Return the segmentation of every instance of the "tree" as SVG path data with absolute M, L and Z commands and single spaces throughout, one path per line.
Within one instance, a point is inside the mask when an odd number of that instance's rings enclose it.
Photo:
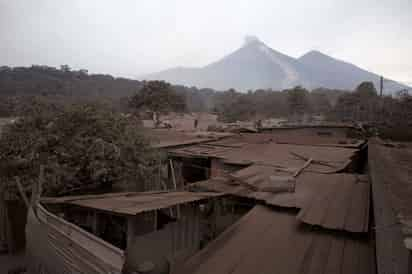
M 61 65 L 60 68 L 61 71 L 64 72 L 70 72 L 71 70 L 71 69 L 69 65 L 65 64 L 66 65 Z
M 35 107 L 26 111 L 31 114 L 20 117 L 14 124 L 7 126 L 4 130 L 0 140 L 0 183 L 6 182 L 13 183 L 17 176 L 26 188 L 38 179 L 40 170 L 44 170 L 44 195 L 59 195 L 80 192 L 111 190 L 113 186 L 119 186 L 127 190 L 144 190 L 145 182 L 151 182 L 154 168 L 153 163 L 158 163 L 159 159 L 158 153 L 150 147 L 148 140 L 143 137 L 137 123 L 101 105 L 95 104 L 80 104 L 63 107 L 57 106 L 46 106 L 40 100 Z M 12 183 L 9 188 L 15 190 Z
M 351 93 L 347 93 L 340 96 L 338 99 L 334 109 L 334 118 L 340 121 L 355 121 L 356 119 L 356 110 L 359 103 L 358 97 Z
M 376 122 L 381 118 L 379 114 L 382 113 L 381 105 L 382 99 L 377 96 L 376 90 L 372 82 L 363 82 L 351 93 L 347 93 L 340 96 L 335 107 L 335 117 L 340 120 L 349 121 L 361 121 Z
M 290 113 L 294 116 L 303 116 L 305 113 L 310 111 L 310 106 L 308 98 L 308 91 L 300 86 L 296 86 L 295 88 L 288 90 L 286 90 L 287 94 L 288 102 Z
M 367 82 L 363 82 L 360 84 L 358 86 L 355 90 L 355 94 L 356 93 L 361 96 L 370 97 L 376 96 L 377 95 L 377 91 L 373 83 L 371 82 L 365 81 Z
M 313 113 L 318 114 L 327 114 L 331 111 L 332 107 L 330 102 L 326 94 L 320 93 L 314 93 L 313 90 L 309 97 L 310 103 L 311 104 Z
M 131 98 L 129 102 L 129 106 L 137 111 L 141 111 L 148 110 L 154 113 L 161 113 L 173 111 L 180 112 L 184 111 L 186 108 L 185 97 L 175 92 L 170 84 L 163 81 L 149 81 L 144 83 L 142 89 L 133 96 Z

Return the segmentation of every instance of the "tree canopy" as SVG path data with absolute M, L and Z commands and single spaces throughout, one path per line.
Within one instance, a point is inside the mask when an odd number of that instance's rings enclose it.
M 377 120 L 379 113 L 381 110 L 379 103 L 380 99 L 377 95 L 376 90 L 372 82 L 363 82 L 351 93 L 347 93 L 340 96 L 335 107 L 335 111 L 336 119 L 340 120 L 349 121 L 370 121 Z
M 290 113 L 294 116 L 300 116 L 310 111 L 309 105 L 308 92 L 307 90 L 299 86 L 297 86 L 292 89 L 288 90 L 286 90 L 288 98 L 288 102 Z
M 41 169 L 44 169 L 44 194 L 51 195 L 71 194 L 78 191 L 111 190 L 113 186 L 117 185 L 130 190 L 144 190 L 144 184 L 152 179 L 153 171 L 153 164 L 159 160 L 159 156 L 156 151 L 151 148 L 147 139 L 143 137 L 136 121 L 132 121 L 120 114 L 98 104 L 79 104 L 67 106 L 59 106 L 47 103 L 36 97 L 31 105 L 27 107 L 26 114 L 18 119 L 15 123 L 4 128 L 0 141 L 0 174 L 2 183 L 9 182 L 11 186 L 17 176 L 26 187 L 37 180 Z
M 147 110 L 158 113 L 165 112 L 175 111 L 176 112 L 183 112 L 186 108 L 186 104 L 184 96 L 181 94 L 176 93 L 170 84 L 163 81 L 149 81 L 144 82 L 143 86 L 135 95 L 131 97 L 129 104 L 131 108 L 138 111 Z

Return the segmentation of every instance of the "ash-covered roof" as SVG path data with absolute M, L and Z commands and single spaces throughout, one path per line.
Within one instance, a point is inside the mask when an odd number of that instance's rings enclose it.
M 167 148 L 176 147 L 214 141 L 233 135 L 234 134 L 228 133 L 219 132 L 197 131 L 179 131 L 172 129 L 144 129 L 143 134 L 150 139 L 152 146 L 156 148 Z
M 410 250 L 412 250 L 412 158 L 412 143 L 404 143 L 400 144 L 392 143 L 385 143 L 381 140 L 375 139 L 370 141 L 369 150 L 369 173 L 371 178 L 375 208 L 375 213 L 376 225 L 379 226 L 379 234 L 387 238 L 388 242 L 391 238 L 383 232 L 396 229 L 400 229 L 399 234 L 404 237 L 403 244 Z
M 274 142 L 256 143 L 237 142 L 230 143 L 228 139 L 216 142 L 210 142 L 206 144 L 200 144 L 176 149 L 168 150 L 171 155 L 186 157 L 202 157 L 219 158 L 229 162 L 242 162 L 252 164 L 252 163 L 264 165 L 275 165 L 287 168 L 298 168 L 302 166 L 306 160 L 311 158 L 314 162 L 308 169 L 316 172 L 329 173 L 339 171 L 345 168 L 351 162 L 351 158 L 354 157 L 358 149 L 323 146 L 311 146 L 288 144 L 279 144 Z
M 350 232 L 369 232 L 370 186 L 365 176 L 353 174 L 340 173 L 332 174 L 323 174 L 304 172 L 295 178 L 285 172 L 278 172 L 272 167 L 254 165 L 231 174 L 227 178 L 220 177 L 193 184 L 192 188 L 223 193 L 258 200 L 268 205 L 301 209 L 297 217 L 300 221 L 330 229 L 343 230 Z
M 154 210 L 165 208 L 180 204 L 203 200 L 224 195 L 220 193 L 204 192 L 197 193 L 195 192 L 179 191 L 174 192 L 138 192 L 116 193 L 96 195 L 72 196 L 53 198 L 43 198 L 41 202 L 48 204 L 66 204 L 104 211 L 111 213 L 123 215 L 135 215 L 139 213 Z
M 368 274 L 375 273 L 375 268 L 373 247 L 367 238 L 362 238 L 337 231 L 324 230 L 304 224 L 297 220 L 295 211 L 276 209 L 258 205 L 236 223 L 224 232 L 214 241 L 187 261 L 176 267 L 172 273 L 177 274 L 230 274 L 269 273 L 285 274 L 312 273 L 320 274 L 335 273 L 347 274 L 358 273 Z
M 266 134 L 241 134 L 217 141 L 187 147 L 170 151 L 172 155 L 183 157 L 207 157 L 220 159 L 223 164 L 238 163 L 247 167 L 234 172 L 226 171 L 206 181 L 196 183 L 191 186 L 195 189 L 213 191 L 256 200 L 258 205 L 210 244 L 187 261 L 177 266 L 172 273 L 189 274 L 215 273 L 219 274 L 234 273 L 240 274 L 249 273 L 375 273 L 374 244 L 369 238 L 370 216 L 370 185 L 366 175 L 343 173 L 357 158 L 365 142 L 361 140 L 346 138 L 342 132 L 335 136 L 330 136 L 324 132 L 318 137 L 316 128 L 312 130 L 292 130 L 303 134 L 290 134 L 292 131 L 282 131 Z

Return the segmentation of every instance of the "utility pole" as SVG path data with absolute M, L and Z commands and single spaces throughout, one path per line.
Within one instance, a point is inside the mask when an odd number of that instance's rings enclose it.
M 383 76 L 381 76 L 380 79 L 380 97 L 382 97 L 383 93 Z

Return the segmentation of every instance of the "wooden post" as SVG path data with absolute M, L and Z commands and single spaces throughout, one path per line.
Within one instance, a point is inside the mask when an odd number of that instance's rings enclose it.
M 171 168 L 172 179 L 175 191 L 177 189 L 177 185 L 175 175 L 173 161 L 172 159 L 169 159 L 170 168 Z
M 293 177 L 297 177 L 300 173 L 310 165 L 313 160 L 312 158 L 311 158 L 307 160 L 303 166 L 294 173 Z
M 172 176 L 173 183 L 174 185 L 174 189 L 177 190 L 177 185 L 175 175 L 173 163 L 173 160 L 171 159 L 169 159 L 170 165 Z M 180 212 L 180 207 L 178 204 L 176 207 L 177 214 L 176 214 L 177 219 L 179 219 L 181 215 Z
M 39 179 L 38 182 L 36 202 L 38 202 L 40 199 L 42 194 L 42 190 L 44 181 L 44 165 L 40 165 Z
M 93 211 L 92 216 L 92 231 L 94 235 L 99 236 L 98 229 L 98 215 L 97 211 Z
M 132 216 L 127 218 L 127 245 L 125 250 L 126 250 L 132 246 L 133 240 L 135 236 L 135 216 Z
M 20 194 L 28 210 L 30 208 L 30 204 L 25 192 L 24 191 L 24 190 L 21 184 L 20 179 L 19 177 L 15 177 L 15 180 Z
M 159 157 L 158 172 L 158 176 L 157 181 L 158 179 L 157 187 L 160 189 L 162 189 L 162 185 L 161 174 L 161 164 L 160 157 Z
M 153 231 L 157 231 L 158 223 L 157 224 L 158 215 L 158 211 L 156 210 L 154 210 L 154 226 Z
M 159 186 L 162 187 L 163 190 L 167 190 L 167 186 L 166 185 L 162 179 L 161 176 L 162 162 L 160 158 L 160 154 L 159 156 L 159 163 L 158 174 Z
M 41 196 L 42 192 L 42 188 L 44 179 L 44 166 L 42 165 L 40 165 L 39 175 L 37 183 L 33 183 L 32 186 L 32 191 L 30 205 L 33 209 L 35 213 L 37 212 L 36 210 L 38 201 L 40 201 Z

